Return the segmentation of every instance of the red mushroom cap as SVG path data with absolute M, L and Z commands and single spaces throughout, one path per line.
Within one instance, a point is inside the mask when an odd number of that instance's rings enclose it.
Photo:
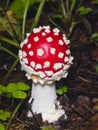
M 68 47 L 69 41 L 64 34 L 61 34 L 59 30 L 57 28 L 53 29 L 50 29 L 50 26 L 42 26 L 44 27 L 34 28 L 32 33 L 27 35 L 27 37 L 21 44 L 21 49 L 19 52 L 20 62 L 22 66 L 22 69 L 26 71 L 29 76 L 34 75 L 38 77 L 36 80 L 35 79 L 35 78 L 32 80 L 42 82 L 48 81 L 50 82 L 56 80 L 60 80 L 61 77 L 66 77 L 67 75 L 67 70 L 70 66 L 72 63 L 73 56 L 72 58 L 71 53 Z

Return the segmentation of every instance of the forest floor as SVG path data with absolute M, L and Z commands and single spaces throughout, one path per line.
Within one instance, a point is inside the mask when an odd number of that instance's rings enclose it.
M 56 83 L 58 85 L 56 86 L 62 85 L 62 86 L 66 85 L 68 88 L 68 92 L 62 95 L 58 95 L 58 99 L 61 103 L 66 113 L 67 117 L 67 119 L 60 118 L 57 122 L 50 124 L 47 122 L 42 122 L 41 115 L 37 115 L 31 120 L 30 120 L 26 117 L 26 113 L 29 108 L 28 107 L 28 101 L 29 97 L 25 100 L 15 116 L 14 119 L 11 124 L 9 130 L 40 130 L 41 125 L 42 126 L 52 126 L 57 130 L 98 130 L 98 72 L 96 72 L 96 67 L 98 64 L 98 42 L 96 47 L 96 44 L 90 42 L 89 37 L 84 27 L 81 27 L 81 31 L 80 28 L 74 33 L 71 39 L 71 48 L 72 56 L 74 57 L 73 64 L 69 70 L 69 73 L 67 78 L 65 79 L 61 79 L 61 81 Z M 13 72 L 9 78 L 6 83 L 23 81 L 24 82 L 31 86 L 31 81 L 28 81 L 25 76 L 25 73 L 20 71 L 20 64 L 18 64 L 17 68 L 15 68 Z M 0 109 L 2 108 L 11 112 L 13 111 L 16 106 L 19 102 L 20 101 L 4 98 L 6 97 L 2 97 L 0 100 L 0 105 L 1 103 Z M 10 66 L 10 62 L 6 62 L 0 69 L 0 82 L 2 81 L 2 77 L 6 74 Z M 96 27 L 94 28 L 98 33 L 98 18 L 97 21 L 93 23 L 91 25 Z M 2 53 L 0 57 L 1 59 L 0 63 L 1 61 L 2 63 L 4 58 L 3 53 Z M 7 125 L 7 122 L 4 124 Z M 29 94 L 30 96 L 30 92 L 29 90 Z
M 88 42 L 86 34 L 80 31 L 79 34 L 81 33 L 81 38 L 80 36 L 78 40 L 74 41 L 73 49 L 72 50 L 72 54 L 74 57 L 73 65 L 70 68 L 68 77 L 65 79 L 63 79 L 59 82 L 57 84 L 59 87 L 59 84 L 63 86 L 64 85 L 68 86 L 68 92 L 65 94 L 58 96 L 58 99 L 61 103 L 67 115 L 67 119 L 65 121 L 62 117 L 56 122 L 52 124 L 46 123 L 48 122 L 43 123 L 41 117 L 41 115 L 37 115 L 34 119 L 30 120 L 26 117 L 26 111 L 28 110 L 27 99 L 26 100 L 23 104 L 14 118 L 13 122 L 12 122 L 10 127 L 9 130 L 40 130 L 40 127 L 45 125 L 49 126 L 53 126 L 56 130 L 98 130 L 98 74 L 96 71 L 96 67 L 98 64 L 98 48 L 93 44 Z M 31 85 L 31 81 L 27 80 L 24 73 L 20 71 L 20 64 L 17 69 L 12 73 L 8 81 L 6 82 L 17 82 L 22 81 L 30 85 Z M 2 98 L 2 108 L 4 108 L 7 110 L 13 111 L 18 101 L 14 100 L 14 101 L 8 99 Z

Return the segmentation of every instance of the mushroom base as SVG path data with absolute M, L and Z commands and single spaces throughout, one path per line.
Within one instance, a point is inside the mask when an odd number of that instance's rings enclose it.
M 33 98 L 33 101 L 31 105 L 31 110 L 32 108 L 33 113 L 40 114 L 41 112 L 43 121 L 48 121 L 50 123 L 57 121 L 63 114 L 66 120 L 67 117 L 59 102 L 57 101 L 57 97 L 56 93 L 55 84 L 46 84 L 42 85 L 38 83 L 33 83 L 32 88 L 31 97 L 29 101 L 30 102 L 31 102 Z M 30 117 L 32 117 L 32 115 L 30 111 L 29 110 L 27 116 Z

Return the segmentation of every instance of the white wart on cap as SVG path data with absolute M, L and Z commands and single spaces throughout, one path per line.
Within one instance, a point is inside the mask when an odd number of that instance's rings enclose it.
M 70 66 L 70 64 L 72 64 L 73 57 L 71 55 L 68 45 L 70 41 L 67 39 L 65 35 L 60 33 L 59 29 L 56 28 L 52 29 L 51 30 L 50 26 L 42 26 L 44 27 L 34 28 L 32 33 L 28 35 L 27 36 L 25 40 L 21 43 L 21 48 L 19 52 L 20 61 L 22 68 L 23 71 L 24 69 L 29 76 L 34 75 L 35 75 L 39 78 L 37 78 L 37 82 L 43 83 L 45 82 L 50 83 L 56 80 L 59 80 L 66 75 L 67 75 L 67 71 Z

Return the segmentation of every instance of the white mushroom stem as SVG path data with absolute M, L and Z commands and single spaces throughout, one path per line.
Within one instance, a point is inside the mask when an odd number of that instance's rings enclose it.
M 44 121 L 48 121 L 49 123 L 57 121 L 59 117 L 60 118 L 63 114 L 65 117 L 66 120 L 66 116 L 64 110 L 63 110 L 61 105 L 60 104 L 57 100 L 57 97 L 55 88 L 55 84 L 51 84 L 51 85 L 48 84 L 42 85 L 38 83 L 33 83 L 32 88 L 31 97 L 29 101 L 29 102 L 33 99 L 34 99 L 31 105 L 31 108 L 33 112 L 37 114 L 41 113 L 42 115 L 43 122 Z M 28 113 L 28 117 L 31 117 L 32 115 L 30 111 Z

